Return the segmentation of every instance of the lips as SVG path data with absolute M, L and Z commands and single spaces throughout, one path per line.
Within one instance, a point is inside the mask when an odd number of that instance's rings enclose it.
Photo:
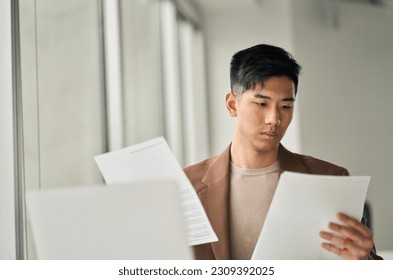
M 268 131 L 260 133 L 266 138 L 269 139 L 273 139 L 277 137 L 278 136 L 278 132 L 274 131 Z
M 276 131 L 264 131 L 266 132 L 262 132 L 262 134 L 270 136 L 277 136 L 278 134 L 278 132 Z

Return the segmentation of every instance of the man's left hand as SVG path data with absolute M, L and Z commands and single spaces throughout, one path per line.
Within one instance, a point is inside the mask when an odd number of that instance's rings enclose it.
M 367 259 L 374 246 L 372 231 L 365 225 L 353 218 L 341 213 L 336 216 L 344 225 L 340 225 L 336 223 L 330 222 L 327 227 L 335 233 L 323 231 L 320 232 L 320 236 L 324 239 L 330 242 L 324 242 L 320 245 L 325 249 L 345 259 L 350 259 L 354 260 Z

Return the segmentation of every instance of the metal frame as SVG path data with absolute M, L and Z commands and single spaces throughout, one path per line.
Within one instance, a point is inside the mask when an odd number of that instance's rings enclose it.
M 0 128 L 2 135 L 0 139 L 0 206 L 0 259 L 16 259 L 15 222 L 15 197 L 14 188 L 15 184 L 14 179 L 14 156 L 13 152 L 14 148 L 13 117 L 13 105 L 12 64 L 12 43 L 11 20 L 11 0 L 6 1 L 0 1 L 0 39 L 2 43 L 0 47 L 0 88 L 1 92 L 0 97 Z
M 14 171 L 15 193 L 15 227 L 16 239 L 16 259 L 26 259 L 26 235 L 25 202 L 24 166 L 23 135 L 22 95 L 21 82 L 20 46 L 19 17 L 19 0 L 13 0 L 11 3 L 11 23 L 12 45 L 12 72 L 13 94 L 13 113 L 14 147 L 14 163 L 15 167 Z

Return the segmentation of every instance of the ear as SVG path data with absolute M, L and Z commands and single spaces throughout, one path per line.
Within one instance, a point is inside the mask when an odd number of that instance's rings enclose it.
M 238 96 L 234 93 L 232 92 L 230 92 L 226 94 L 226 106 L 228 111 L 230 115 L 230 116 L 235 117 L 237 116 L 237 100 Z

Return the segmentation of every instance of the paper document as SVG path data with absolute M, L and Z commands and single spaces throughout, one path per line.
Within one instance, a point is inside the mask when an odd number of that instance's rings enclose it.
M 365 200 L 370 178 L 366 176 L 326 176 L 284 172 L 281 176 L 264 224 L 260 236 L 253 254 L 252 259 L 299 259 L 303 260 L 320 259 L 340 259 L 340 257 L 323 249 L 320 244 L 325 241 L 319 235 L 320 230 L 329 231 L 327 223 L 332 222 L 340 223 L 335 215 L 340 212 L 361 220 Z
M 177 196 L 178 186 L 172 180 L 168 181 L 160 180 L 159 182 L 149 181 L 131 183 L 109 187 L 100 185 L 47 188 L 41 190 L 27 191 L 26 196 L 26 205 L 37 259 L 52 260 L 154 260 L 193 259 L 192 251 L 187 242 L 182 220 L 179 200 Z
M 213 242 L 218 240 L 216 235 L 213 230 L 201 203 L 193 187 L 174 156 L 164 138 L 160 137 L 139 144 L 115 151 L 96 156 L 95 157 L 96 162 L 107 184 L 110 185 L 137 181 L 157 179 L 173 179 L 180 185 L 180 196 L 182 211 L 188 242 L 190 246 Z

